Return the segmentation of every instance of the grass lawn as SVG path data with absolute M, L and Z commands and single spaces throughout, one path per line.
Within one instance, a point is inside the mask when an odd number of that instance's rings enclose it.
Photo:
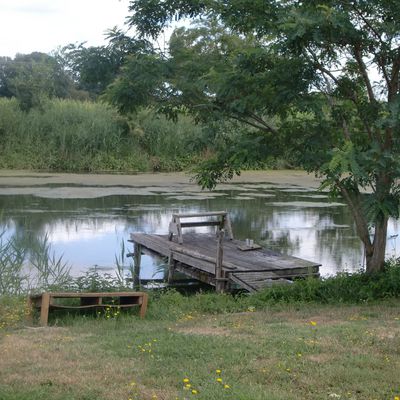
M 153 304 L 145 321 L 128 315 L 107 319 L 84 316 L 53 318 L 50 327 L 0 328 L 0 400 L 69 399 L 101 400 L 178 399 L 266 399 L 270 400 L 287 399 L 394 399 L 400 395 L 400 300 L 392 300 L 371 305 L 347 306 L 328 306 L 306 305 L 276 306 L 258 311 L 251 306 L 247 312 L 210 314 L 187 310 L 163 313 Z

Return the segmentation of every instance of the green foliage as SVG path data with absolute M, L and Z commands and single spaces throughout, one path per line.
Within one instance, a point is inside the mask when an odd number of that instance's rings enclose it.
M 115 28 L 107 31 L 108 44 L 105 46 L 97 46 L 85 47 L 84 43 L 78 44 L 71 44 L 62 48 L 57 54 L 57 58 L 60 63 L 71 75 L 78 88 L 89 93 L 93 99 L 103 92 L 108 85 L 116 78 L 121 67 L 125 62 L 127 57 L 132 54 L 141 53 L 148 53 L 151 49 L 151 45 L 148 41 L 138 39 L 136 40 L 126 36 L 121 30 Z
M 0 237 L 0 295 L 16 295 L 22 293 L 26 284 L 27 277 L 24 268 L 24 264 L 26 257 L 26 251 L 23 247 L 19 246 L 14 238 L 9 239 L 4 237 L 6 232 L 1 232 Z
M 157 114 L 155 110 L 148 109 L 142 109 L 132 116 L 130 120 L 130 127 L 133 134 L 140 146 L 150 157 L 151 167 L 153 171 L 171 171 L 182 170 L 193 162 L 208 146 L 213 146 L 207 140 L 205 131 L 203 126 L 195 124 L 192 118 L 186 115 L 181 115 L 176 122 L 168 120 L 165 116 Z
M 122 284 L 119 278 L 110 274 L 102 274 L 96 271 L 90 270 L 92 271 L 87 271 L 84 275 L 77 277 L 71 280 L 70 284 L 65 287 L 65 290 L 69 291 L 78 292 L 109 292 L 127 289 L 127 287 Z
M 15 97 L 18 101 L 20 108 L 24 111 L 28 111 L 32 108 L 42 106 L 46 99 L 54 97 L 62 98 L 69 97 L 73 91 L 72 81 L 55 58 L 43 53 L 35 52 L 27 55 L 17 54 L 14 60 L 6 58 L 0 59 L 0 96 Z
M 258 135 L 253 130 L 245 129 L 240 124 L 233 122 L 221 122 L 219 123 L 209 124 L 210 133 L 212 132 L 212 137 L 213 145 L 209 146 L 209 150 L 204 156 L 192 169 L 194 175 L 193 179 L 204 188 L 211 189 L 215 187 L 216 183 L 230 180 L 235 175 L 239 175 L 242 169 L 255 169 L 269 167 L 268 163 L 268 159 L 276 161 L 276 154 L 273 148 L 270 147 L 271 142 L 268 137 Z
M 338 304 L 344 303 L 351 304 L 378 301 L 384 299 L 400 298 L 400 259 L 388 260 L 384 271 L 372 275 L 361 272 L 351 274 L 343 273 L 336 276 L 322 279 L 311 278 L 297 281 L 289 285 L 276 285 L 255 294 L 221 295 L 214 293 L 200 293 L 190 296 L 183 295 L 174 290 L 168 290 L 164 292 L 150 292 L 149 313 L 149 318 L 160 319 L 190 319 L 195 315 L 229 313 L 258 310 L 285 303 L 294 305 L 299 303 Z
M 157 64 L 169 67 L 159 69 L 160 77 L 150 82 L 149 96 L 141 95 L 144 100 L 159 103 L 168 102 L 170 112 L 180 108 L 187 109 L 199 118 L 214 118 L 218 116 L 238 120 L 258 129 L 260 135 L 267 136 L 271 147 L 278 147 L 282 152 L 289 153 L 306 169 L 324 177 L 333 194 L 343 194 L 353 214 L 359 236 L 365 247 L 368 272 L 383 269 L 388 218 L 399 216 L 400 190 L 399 186 L 400 170 L 400 87 L 399 83 L 400 55 L 398 49 L 400 26 L 400 7 L 398 2 L 377 0 L 369 1 L 358 0 L 350 2 L 324 0 L 301 2 L 283 1 L 192 1 L 189 5 L 182 1 L 168 0 L 160 3 L 144 0 L 131 1 L 129 24 L 143 35 L 157 36 L 168 23 L 184 18 L 202 18 L 203 24 L 187 29 L 177 29 L 170 40 L 170 57 L 166 60 L 160 57 Z M 198 178 L 203 186 L 211 186 L 220 180 L 231 177 L 241 167 L 240 162 L 231 162 L 231 157 L 222 156 L 222 162 L 206 163 Z M 366 189 L 373 193 L 368 199 L 360 193 Z M 374 233 L 376 240 L 372 241 L 369 234 L 369 227 Z
M 400 259 L 388 261 L 384 270 L 375 274 L 368 274 L 361 272 L 351 274 L 343 273 L 336 276 L 323 279 L 314 279 L 298 280 L 294 284 L 286 286 L 276 286 L 255 295 L 258 300 L 271 304 L 283 302 L 284 303 L 309 302 L 326 303 L 332 304 L 341 303 L 350 303 L 355 304 L 360 302 L 373 301 L 388 298 L 396 298 L 400 297 Z
M 116 171 L 124 172 L 147 171 L 173 171 L 182 170 L 201 158 L 204 152 L 214 148 L 215 129 L 205 129 L 203 125 L 195 124 L 191 117 L 182 115 L 175 123 L 149 109 L 141 109 L 136 113 L 122 118 L 113 108 L 100 103 L 84 102 L 69 100 L 47 100 L 43 105 L 42 110 L 34 109 L 27 113 L 21 111 L 16 99 L 0 99 L 0 168 L 31 169 L 78 172 Z
M 52 100 L 45 103 L 42 110 L 33 109 L 28 113 L 21 113 L 15 100 L 0 99 L 0 132 L 1 138 L 0 151 L 1 157 L 0 168 L 39 169 L 61 171 L 99 171 L 103 170 L 126 171 L 139 171 L 148 169 L 148 160 L 141 152 L 137 143 L 130 133 L 128 124 L 125 118 L 121 118 L 113 109 L 101 104 L 68 100 Z
M 56 257 L 52 249 L 47 236 L 35 241 L 28 249 L 18 236 L 12 236 L 6 239 L 4 232 L 0 234 L 0 296 L 7 296 L 20 295 L 32 291 L 55 290 L 69 286 L 72 280 L 70 274 L 70 266 L 60 257 Z
M 0 297 L 0 333 L 4 329 L 14 328 L 20 326 L 25 321 L 26 313 L 26 296 L 6 295 L 2 294 Z
M 184 295 L 173 289 L 169 289 L 165 291 L 155 292 L 149 292 L 150 296 L 149 305 L 149 318 L 156 319 L 183 319 L 181 318 L 191 319 L 194 315 L 228 313 L 246 311 L 252 302 L 251 296 L 243 295 L 234 296 L 227 294 L 222 295 L 214 293 L 198 293 L 194 295 Z

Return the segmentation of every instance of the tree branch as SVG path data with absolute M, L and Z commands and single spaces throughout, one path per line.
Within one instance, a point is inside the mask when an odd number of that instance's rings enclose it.
M 258 124 L 247 119 L 245 115 L 241 116 L 240 116 L 233 114 L 229 114 L 228 112 L 227 116 L 238 121 L 246 124 L 258 129 L 265 131 L 265 132 L 277 134 L 278 132 L 277 130 L 270 126 L 261 119 L 258 120 L 249 115 L 249 117 L 255 119 L 256 122 L 260 122 Z
M 380 34 L 371 24 L 360 11 L 355 4 L 351 4 L 353 9 L 356 13 L 362 20 L 376 38 L 381 44 L 381 45 L 386 46 L 387 44 L 383 41 L 381 36 Z
M 371 103 L 376 102 L 375 97 L 365 64 L 362 58 L 362 55 L 361 48 L 358 44 L 354 46 L 354 55 L 358 65 L 360 69 L 360 71 L 367 89 L 368 95 L 368 97 Z
M 392 66 L 392 74 L 390 82 L 388 86 L 388 101 L 392 101 L 397 94 L 398 94 L 399 88 L 399 83 L 400 61 L 400 50 L 399 48 L 397 52 L 397 56 L 394 60 Z

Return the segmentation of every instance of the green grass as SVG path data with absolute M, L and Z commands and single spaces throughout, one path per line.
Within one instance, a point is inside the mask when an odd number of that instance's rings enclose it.
M 393 399 L 400 394 L 398 374 L 400 366 L 400 301 L 395 299 L 372 304 L 348 305 L 283 304 L 261 308 L 250 306 L 244 309 L 248 300 L 235 301 L 229 296 L 202 294 L 187 299 L 173 292 L 165 296 L 151 297 L 149 312 L 144 321 L 125 313 L 117 319 L 96 318 L 88 315 L 52 316 L 51 326 L 47 328 L 17 326 L 0 329 L 0 396 L 1 400 L 20 399 L 156 399 L 268 399 Z M 189 379 L 190 388 L 185 388 L 184 379 Z M 244 311 L 233 312 L 240 305 Z
M 279 286 L 251 295 L 221 295 L 214 293 L 202 293 L 186 296 L 175 291 L 151 292 L 147 316 L 143 321 L 127 312 L 107 314 L 51 312 L 49 327 L 27 326 L 24 320 L 26 313 L 24 297 L 0 296 L 0 400 L 64 399 L 129 400 L 165 399 L 180 400 L 195 398 L 201 399 L 264 400 L 302 399 L 395 400 L 400 394 L 400 337 L 399 260 L 390 260 L 384 272 L 373 276 L 360 273 L 321 280 L 310 279 L 287 286 Z M 94 277 L 96 285 L 104 285 L 104 281 Z

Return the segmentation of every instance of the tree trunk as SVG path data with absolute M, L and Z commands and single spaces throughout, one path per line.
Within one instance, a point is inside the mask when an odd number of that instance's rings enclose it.
M 357 233 L 362 242 L 363 242 L 366 260 L 366 273 L 373 273 L 382 271 L 384 267 L 386 247 L 387 237 L 388 216 L 382 216 L 376 220 L 373 243 L 371 240 L 367 221 L 364 214 L 360 192 L 356 188 L 351 192 L 338 181 L 337 185 L 341 191 L 342 195 L 349 206 L 355 222 L 356 223 Z
M 366 273 L 375 273 L 383 270 L 384 266 L 387 238 L 387 233 L 388 217 L 382 217 L 382 219 L 376 222 L 374 238 L 372 246 L 366 249 Z

